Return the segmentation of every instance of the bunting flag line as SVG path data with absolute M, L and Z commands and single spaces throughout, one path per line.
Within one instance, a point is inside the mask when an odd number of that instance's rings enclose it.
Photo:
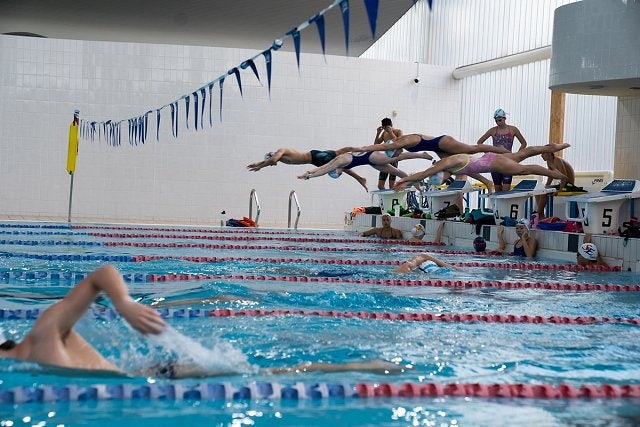
M 171 133 L 174 138 L 178 138 L 180 124 L 179 111 L 179 100 L 184 98 L 185 106 L 185 127 L 189 130 L 190 101 L 193 96 L 194 130 L 203 129 L 205 108 L 208 90 L 209 124 L 213 127 L 212 100 L 212 90 L 215 83 L 219 82 L 220 90 L 219 118 L 222 122 L 223 94 L 223 86 L 226 75 L 235 75 L 241 97 L 243 97 L 243 90 L 241 76 L 241 70 L 251 69 L 259 83 L 262 84 L 255 60 L 262 56 L 265 62 L 269 100 L 271 95 L 273 52 L 279 50 L 284 44 L 283 40 L 291 37 L 293 41 L 298 69 L 300 73 L 301 31 L 311 24 L 315 23 L 323 54 L 326 60 L 325 14 L 334 7 L 339 7 L 342 15 L 345 40 L 345 47 L 347 55 L 349 51 L 349 25 L 350 7 L 349 0 L 334 0 L 330 5 L 299 25 L 286 32 L 282 39 L 275 39 L 268 48 L 245 60 L 214 80 L 193 91 L 190 95 L 184 95 L 174 101 L 155 109 L 156 113 L 156 141 L 159 141 L 161 117 L 163 109 L 169 108 L 171 116 Z M 110 146 L 116 147 L 121 145 L 121 124 L 126 120 L 128 124 L 129 144 L 133 145 L 144 144 L 148 136 L 149 114 L 154 110 L 151 109 L 142 115 L 117 121 L 109 120 L 101 122 L 84 119 L 80 119 L 80 138 L 101 141 L 103 137 Z M 375 39 L 377 20 L 380 0 L 363 0 L 371 29 L 372 38 Z M 433 0 L 425 0 L 432 11 Z M 419 0 L 412 0 L 414 6 Z

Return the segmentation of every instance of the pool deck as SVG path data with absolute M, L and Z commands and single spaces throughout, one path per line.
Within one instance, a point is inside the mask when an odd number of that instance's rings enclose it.
M 602 257 L 609 266 L 620 266 L 623 271 L 640 272 L 640 239 L 628 239 L 626 243 L 624 238 L 616 236 L 600 235 L 592 235 L 592 242 L 596 244 Z M 538 243 L 537 257 L 557 259 L 575 263 L 578 246 L 583 243 L 584 233 L 575 233 L 535 229 L 531 231 L 531 235 L 537 239 Z M 476 225 L 457 221 L 447 221 L 442 234 L 442 242 L 448 245 L 465 248 L 473 248 L 472 242 L 476 236 Z M 406 238 L 410 238 L 414 224 L 422 223 L 425 228 L 425 241 L 433 241 L 437 228 L 442 221 L 399 217 L 392 217 L 392 227 L 400 229 Z M 381 215 L 359 214 L 351 218 L 349 213 L 344 230 L 360 232 L 375 227 L 381 227 Z M 498 242 L 495 225 L 483 225 L 479 234 L 484 237 L 487 242 L 487 250 L 495 250 L 498 246 Z M 517 238 L 514 227 L 505 227 L 505 240 L 507 244 L 507 250 L 513 250 L 513 243 Z

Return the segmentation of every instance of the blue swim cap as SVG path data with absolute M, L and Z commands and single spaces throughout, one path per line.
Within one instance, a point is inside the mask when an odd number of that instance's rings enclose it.
M 482 252 L 486 250 L 486 242 L 484 238 L 480 236 L 478 236 L 474 239 L 473 243 L 474 249 L 479 252 Z
M 500 117 L 505 117 L 505 119 L 507 114 L 502 108 L 498 108 L 494 113 L 494 119 Z
M 442 184 L 443 182 L 443 178 L 444 174 L 443 172 L 439 172 L 436 174 L 428 177 L 428 184 L 432 186 L 438 186 Z
M 342 173 L 342 172 L 336 169 L 327 173 L 328 176 L 335 179 L 339 178 Z

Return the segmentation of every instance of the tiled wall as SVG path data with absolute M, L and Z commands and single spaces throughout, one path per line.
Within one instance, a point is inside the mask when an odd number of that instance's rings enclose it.
M 337 180 L 325 177 L 303 182 L 295 178 L 309 167 L 278 165 L 253 174 L 245 169 L 246 164 L 262 159 L 265 153 L 283 146 L 308 149 L 334 149 L 347 145 L 364 145 L 372 142 L 381 118 L 396 112 L 393 123 L 408 133 L 457 134 L 460 114 L 460 84 L 450 79 L 451 68 L 423 65 L 420 84 L 413 83 L 416 64 L 303 54 L 299 71 L 293 53 L 274 52 L 271 95 L 266 88 L 265 64 L 261 56 L 256 61 L 263 83 L 258 82 L 249 69 L 242 72 L 244 98 L 240 94 L 234 76 L 227 76 L 224 86 L 222 123 L 218 115 L 219 86 L 213 87 L 213 127 L 209 126 L 207 109 L 204 129 L 195 131 L 191 121 L 187 130 L 182 116 L 178 139 L 171 138 L 169 108 L 163 108 L 159 143 L 155 139 L 155 112 L 150 117 L 150 138 L 144 145 L 130 146 L 127 141 L 126 119 L 166 105 L 193 92 L 257 53 L 253 51 L 204 47 L 79 41 L 0 36 L 0 219 L 66 219 L 71 180 L 65 169 L 69 126 L 74 109 L 80 109 L 82 119 L 100 121 L 124 119 L 122 146 L 114 148 L 101 141 L 81 140 L 74 182 L 72 220 L 219 224 L 221 210 L 234 219 L 248 215 L 249 191 L 256 188 L 261 206 L 261 225 L 286 226 L 289 191 L 296 190 L 302 209 L 300 227 L 341 227 L 346 210 L 371 204 L 370 198 L 353 179 L 345 176 Z M 378 172 L 365 166 L 354 170 L 367 178 L 370 190 L 376 188 Z M 425 161 L 413 160 L 400 165 L 409 173 L 426 168 Z M 181 100 L 180 111 L 184 115 L 184 104 Z

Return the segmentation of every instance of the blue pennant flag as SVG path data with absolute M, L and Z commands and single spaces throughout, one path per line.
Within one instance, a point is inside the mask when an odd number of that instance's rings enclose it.
M 206 93 L 205 88 L 201 88 L 200 91 L 201 96 L 202 100 L 202 104 L 200 116 L 200 124 L 201 130 L 203 127 L 203 118 L 205 107 Z
M 342 13 L 345 38 L 346 53 L 348 54 L 349 40 L 349 0 L 343 0 L 339 2 Z
M 190 97 L 188 96 L 184 96 L 185 102 L 185 118 L 186 118 L 185 123 L 187 130 L 188 128 L 189 115 Z
M 199 109 L 198 100 L 198 96 L 197 92 L 193 92 L 192 95 L 194 99 L 194 125 L 196 132 L 198 128 L 198 115 Z
M 325 52 L 325 30 L 324 15 L 322 15 L 318 14 L 309 21 L 311 22 L 315 22 L 318 32 L 322 49 L 323 53 L 324 56 Z
M 157 120 L 156 127 L 156 140 L 159 141 L 159 131 L 161 119 L 161 116 L 160 109 L 157 109 L 156 112 L 156 122 Z
M 223 89 L 224 77 L 221 77 L 219 81 L 220 93 L 220 99 L 219 112 L 220 120 L 222 123 L 222 114 L 223 94 Z
M 237 67 L 235 67 L 228 71 L 227 75 L 235 74 L 236 78 L 239 88 L 241 95 L 241 97 L 243 97 L 243 93 L 241 80 L 240 73 Z
M 214 85 L 214 83 L 210 83 L 208 87 L 209 93 L 209 115 L 210 127 L 212 127 L 212 89 Z
M 175 137 L 176 137 L 175 126 L 175 108 L 173 102 L 170 106 L 171 112 L 171 124 L 172 136 Z
M 148 130 L 148 113 L 150 112 L 146 112 L 144 118 L 144 134 L 143 143 L 146 142 Z
M 270 96 L 271 79 L 272 59 L 272 53 L 270 49 L 263 51 L 263 54 L 265 58 L 268 85 L 269 95 Z
M 293 36 L 292 37 L 294 42 L 294 46 L 296 54 L 298 69 L 300 68 L 300 33 L 296 27 L 285 34 Z
M 379 0 L 364 0 L 367 12 L 372 33 L 372 38 L 375 39 L 376 26 L 378 11 L 379 4 Z
M 258 71 L 254 61 L 252 59 L 248 59 L 250 60 L 245 61 L 241 64 L 241 68 L 243 69 L 247 69 L 245 68 L 250 67 L 252 70 L 258 81 L 260 82 L 260 79 Z
M 427 0 L 430 10 L 432 9 L 432 6 L 433 0 Z
M 176 110 L 175 119 L 175 136 L 178 137 L 179 123 L 179 105 L 178 101 L 175 101 L 175 112 Z

